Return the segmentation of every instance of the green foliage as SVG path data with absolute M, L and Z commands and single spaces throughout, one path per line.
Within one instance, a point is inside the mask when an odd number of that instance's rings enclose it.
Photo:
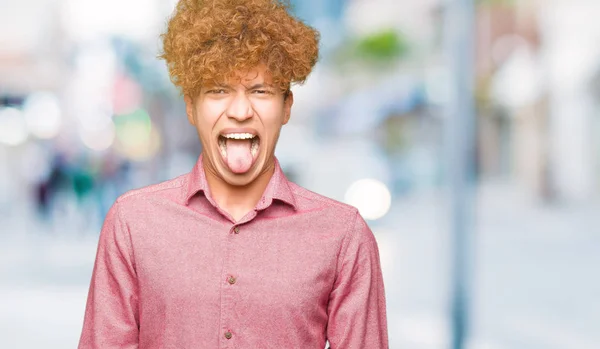
M 385 61 L 398 59 L 406 53 L 408 49 L 408 45 L 405 38 L 396 31 L 392 29 L 388 29 L 380 32 L 369 35 L 358 40 L 355 47 L 355 52 L 357 57 L 365 59 L 378 61 L 383 60 Z

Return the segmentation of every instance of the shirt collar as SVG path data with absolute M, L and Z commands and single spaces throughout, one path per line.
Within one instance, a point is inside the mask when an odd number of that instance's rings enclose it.
M 271 205 L 274 199 L 281 201 L 297 209 L 296 202 L 288 181 L 276 157 L 274 159 L 275 170 L 261 198 L 257 204 L 256 209 L 261 210 L 265 209 Z M 201 153 L 195 165 L 190 174 L 187 185 L 184 202 L 187 205 L 190 199 L 199 192 L 203 192 L 205 196 L 213 206 L 217 207 L 210 194 L 210 190 L 207 182 L 204 168 L 202 162 L 203 155 Z

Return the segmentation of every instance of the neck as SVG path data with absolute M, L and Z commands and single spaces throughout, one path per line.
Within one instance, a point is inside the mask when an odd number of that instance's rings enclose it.
M 264 193 L 269 182 L 275 170 L 274 161 L 269 164 L 264 171 L 261 172 L 256 179 L 246 185 L 240 186 L 231 185 L 218 177 L 208 164 L 203 162 L 207 183 L 209 187 L 211 195 L 219 207 L 228 213 L 237 221 L 239 220 L 249 212 L 254 209 Z

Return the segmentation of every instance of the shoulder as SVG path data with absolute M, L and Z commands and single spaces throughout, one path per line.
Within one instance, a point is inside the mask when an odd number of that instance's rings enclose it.
M 301 186 L 293 182 L 289 182 L 290 187 L 295 199 L 302 210 L 309 210 L 319 208 L 329 209 L 339 214 L 354 216 L 358 211 L 355 207 L 321 194 L 316 193 Z
M 361 258 L 365 263 L 372 258 L 378 258 L 378 247 L 376 239 L 368 224 L 356 207 L 350 205 L 309 190 L 294 183 L 290 182 L 290 187 L 300 208 L 301 211 L 317 212 L 318 214 L 310 216 L 313 223 L 330 222 L 325 226 L 334 227 L 333 232 L 339 238 L 338 253 L 339 258 L 350 259 Z
M 134 205 L 145 204 L 152 204 L 158 201 L 168 201 L 177 202 L 181 200 L 182 196 L 182 191 L 187 185 L 189 173 L 170 179 L 153 184 L 129 190 L 122 194 L 116 199 L 115 204 L 121 207 L 130 207 Z
M 327 216 L 333 216 L 341 220 L 350 223 L 352 223 L 358 214 L 358 210 L 353 206 L 312 191 L 297 184 L 289 181 L 290 188 L 298 206 L 301 211 L 309 211 L 318 210 L 323 212 Z

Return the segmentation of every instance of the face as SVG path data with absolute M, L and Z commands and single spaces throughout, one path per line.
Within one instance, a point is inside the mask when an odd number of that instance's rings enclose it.
M 274 152 L 282 126 L 289 121 L 293 97 L 290 91 L 285 97 L 284 92 L 272 86 L 268 75 L 262 65 L 244 74 L 240 74 L 240 78 L 223 85 L 202 86 L 200 93 L 195 98 L 185 97 L 188 120 L 197 130 L 203 149 L 203 158 L 205 170 L 223 182 L 235 186 L 244 186 L 251 183 L 262 174 L 266 173 L 274 168 Z

